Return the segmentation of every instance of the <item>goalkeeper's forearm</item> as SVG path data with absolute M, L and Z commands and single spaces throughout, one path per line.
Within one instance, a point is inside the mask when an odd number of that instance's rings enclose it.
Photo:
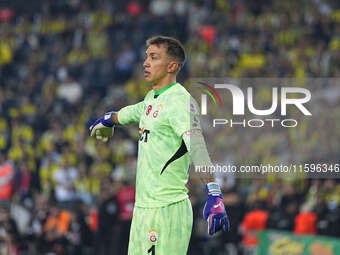
M 183 134 L 183 139 L 185 143 L 191 159 L 193 163 L 195 168 L 195 172 L 198 173 L 201 180 L 205 185 L 211 182 L 215 182 L 215 178 L 214 174 L 209 171 L 199 171 L 202 169 L 209 169 L 212 165 L 206 146 L 201 130 L 191 130 Z

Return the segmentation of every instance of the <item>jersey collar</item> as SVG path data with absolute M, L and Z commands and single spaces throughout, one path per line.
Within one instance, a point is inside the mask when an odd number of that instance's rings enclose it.
M 166 87 L 163 88 L 157 91 L 155 91 L 154 95 L 157 96 L 158 96 L 162 93 L 166 91 L 168 89 L 178 83 L 176 82 L 175 82 L 171 84 L 166 86 Z

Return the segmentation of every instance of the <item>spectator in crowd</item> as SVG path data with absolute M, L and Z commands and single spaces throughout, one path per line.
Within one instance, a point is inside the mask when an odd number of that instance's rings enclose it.
M 61 206 L 66 207 L 70 207 L 77 199 L 77 197 L 74 184 L 78 177 L 78 170 L 70 165 L 69 160 L 67 156 L 65 156 L 62 160 L 62 166 L 58 169 L 56 171 L 53 177 L 56 184 L 55 188 L 55 192 L 56 200 Z
M 57 91 L 57 96 L 61 99 L 65 100 L 66 102 L 72 106 L 80 102 L 82 95 L 83 91 L 81 86 L 76 82 L 72 79 L 72 77 L 67 74 L 66 73 L 66 78 L 64 78 L 64 82 L 60 85 Z
M 117 223 L 119 215 L 119 206 L 115 192 L 114 188 L 113 188 L 111 179 L 107 178 L 102 184 L 102 191 L 99 198 L 98 217 L 98 230 L 96 239 L 96 243 L 97 251 L 99 255 L 109 254 L 117 251 L 119 247 L 124 244 L 117 242 L 119 239 L 119 235 L 116 231 L 115 227 Z
M 12 197 L 13 193 L 14 170 L 13 166 L 8 162 L 6 162 L 4 154 L 0 154 L 0 203 L 3 205 L 8 205 L 9 202 Z
M 228 232 L 223 234 L 221 242 L 222 246 L 221 249 L 225 251 L 226 253 L 231 255 L 235 254 L 240 254 L 241 250 L 239 244 L 241 240 L 241 234 L 238 227 L 242 222 L 245 212 L 245 206 L 242 201 L 240 196 L 236 189 L 225 190 L 223 197 L 226 208 L 228 208 L 228 214 L 230 217 L 231 230 Z
M 129 181 L 124 181 L 122 184 L 120 180 L 116 180 L 117 194 L 117 199 L 119 206 L 119 217 L 120 221 L 119 232 L 120 232 L 119 239 L 119 254 L 124 255 L 122 254 L 127 254 L 128 250 L 128 243 L 133 213 L 135 198 L 135 187 L 131 185 L 131 177 L 129 177 Z
M 15 254 L 15 255 L 19 254 L 20 242 L 20 235 L 16 223 L 10 215 L 9 210 L 7 209 L 0 209 L 0 251 L 2 250 L 4 255 L 5 254 Z

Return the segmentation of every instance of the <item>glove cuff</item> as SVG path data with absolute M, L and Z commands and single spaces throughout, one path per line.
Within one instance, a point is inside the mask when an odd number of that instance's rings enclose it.
M 218 196 L 221 195 L 221 190 L 219 184 L 215 182 L 211 182 L 207 184 L 206 183 L 206 188 L 208 195 Z
M 114 123 L 112 119 L 112 115 L 116 113 L 115 111 L 111 111 L 106 113 L 105 114 L 103 118 L 103 121 L 102 121 L 105 126 L 109 127 L 113 127 L 115 123 Z

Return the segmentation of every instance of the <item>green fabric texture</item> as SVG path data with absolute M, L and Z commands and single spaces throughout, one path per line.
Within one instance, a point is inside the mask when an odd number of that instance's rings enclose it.
M 167 255 L 171 254 L 182 255 L 186 255 L 191 234 L 193 221 L 193 214 L 191 204 L 188 198 L 165 207 L 157 208 L 145 208 L 135 207 L 134 214 L 131 227 L 129 245 L 128 255 Z

